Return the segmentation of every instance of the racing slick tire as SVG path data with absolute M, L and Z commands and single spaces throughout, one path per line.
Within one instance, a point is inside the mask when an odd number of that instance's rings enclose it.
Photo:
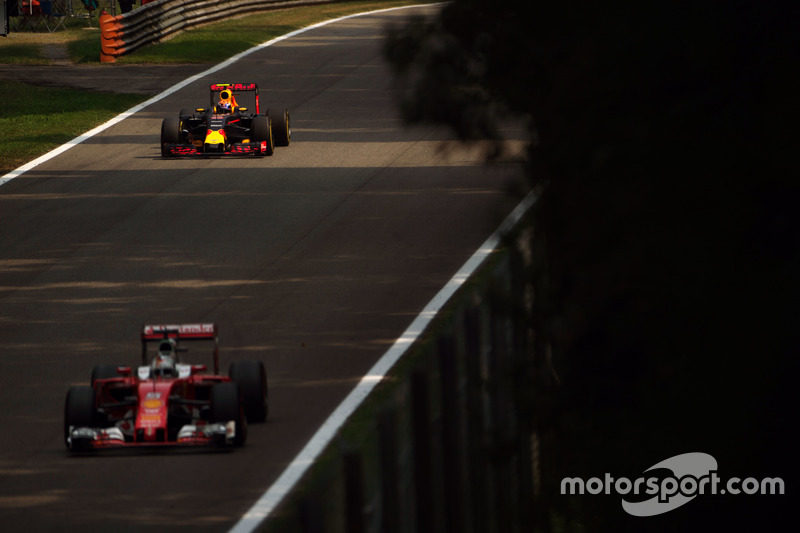
M 210 421 L 218 423 L 226 423 L 232 420 L 236 421 L 236 431 L 234 439 L 234 445 L 239 446 L 244 445 L 247 435 L 247 426 L 239 388 L 237 384 L 232 382 L 216 383 L 212 388 L 211 392 L 210 413 Z
M 181 144 L 181 118 L 172 116 L 164 119 L 163 118 L 161 130 L 161 137 L 162 155 L 167 155 L 163 148 L 165 144 Z
M 64 423 L 64 435 L 65 445 L 70 449 L 69 438 L 69 434 L 70 426 L 79 427 L 94 427 L 96 419 L 95 398 L 95 392 L 93 388 L 88 386 L 73 386 L 68 391 L 65 402 Z
M 98 365 L 93 368 L 91 375 L 91 384 L 94 388 L 96 380 L 101 379 L 115 378 L 120 377 L 117 371 L 118 366 L 112 365 Z
M 285 109 L 282 114 L 281 114 L 272 121 L 272 128 L 274 136 L 275 147 L 282 147 L 289 146 L 291 139 L 291 126 L 290 117 L 288 109 Z
M 263 141 L 267 141 L 267 148 L 265 154 L 269 156 L 273 155 L 275 146 L 272 131 L 270 117 L 267 115 L 257 115 L 253 118 L 252 125 L 252 132 L 253 140 L 259 143 Z
M 185 120 L 191 117 L 195 114 L 194 110 L 187 108 L 182 108 L 179 114 L 179 119 L 181 120 Z
M 229 366 L 229 375 L 233 382 L 238 384 L 242 397 L 247 423 L 260 423 L 266 421 L 268 414 L 268 389 L 267 376 L 264 364 L 260 361 L 236 361 Z

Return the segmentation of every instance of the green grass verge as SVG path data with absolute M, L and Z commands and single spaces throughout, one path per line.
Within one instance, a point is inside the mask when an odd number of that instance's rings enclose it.
M 3 141 L 0 145 L 0 176 L 47 152 L 104 122 L 145 99 L 144 95 L 96 93 L 80 90 L 38 87 L 23 85 L 15 82 L 0 80 L 0 94 L 15 94 L 15 105 L 0 107 L 0 131 L 4 132 Z
M 14 42 L 0 47 L 0 63 L 4 64 L 23 65 L 37 65 L 48 64 L 49 62 L 44 56 L 42 52 L 42 48 L 39 44 L 26 42 Z

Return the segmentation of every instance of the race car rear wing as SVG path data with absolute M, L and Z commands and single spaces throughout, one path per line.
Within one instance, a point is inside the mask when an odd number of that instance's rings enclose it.
M 253 83 L 216 83 L 210 85 L 210 91 L 220 91 L 224 89 L 229 89 L 235 92 L 249 91 L 253 91 L 257 92 L 258 90 L 257 84 Z
M 218 332 L 216 324 L 212 323 L 201 323 L 197 324 L 159 325 L 144 325 L 142 328 L 141 338 L 142 346 L 142 364 L 147 366 L 147 347 L 148 343 L 161 341 L 168 338 L 174 339 L 178 342 L 185 341 L 208 340 L 213 341 L 214 345 L 213 355 L 214 369 L 214 374 L 219 374 L 219 363 Z
M 236 94 L 243 92 L 255 92 L 255 106 L 256 114 L 260 114 L 259 103 L 259 98 L 258 87 L 256 83 L 217 83 L 210 85 L 210 108 L 213 109 L 215 105 L 215 94 L 226 89 Z

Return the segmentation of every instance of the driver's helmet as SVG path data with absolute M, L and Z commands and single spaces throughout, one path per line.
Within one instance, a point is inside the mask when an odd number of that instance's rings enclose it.
M 232 110 L 232 93 L 226 89 L 220 92 L 220 100 L 218 104 L 218 108 L 220 112 L 226 113 L 230 113 Z
M 176 366 L 176 344 L 174 339 L 164 339 L 159 345 L 157 354 L 153 360 L 152 365 L 152 373 L 155 375 L 168 377 L 177 375 Z

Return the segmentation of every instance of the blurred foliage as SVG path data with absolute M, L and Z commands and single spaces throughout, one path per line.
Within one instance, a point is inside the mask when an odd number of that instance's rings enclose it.
M 718 458 L 720 478 L 782 476 L 789 488 L 798 477 L 792 437 L 797 401 L 792 389 L 798 374 L 800 244 L 798 210 L 800 183 L 795 161 L 798 144 L 798 2 L 725 1 L 622 2 L 507 0 L 454 0 L 434 19 L 419 19 L 390 31 L 384 48 L 403 93 L 402 110 L 407 121 L 449 124 L 462 140 L 499 139 L 505 117 L 530 119 L 528 174 L 533 185 L 547 185 L 533 215 L 535 263 L 531 276 L 536 288 L 534 328 L 552 347 L 556 383 L 534 382 L 538 429 L 547 436 L 542 456 L 547 468 L 545 506 L 536 528 L 607 530 L 691 530 L 708 518 L 719 530 L 772 530 L 789 514 L 786 498 L 720 496 L 703 499 L 646 524 L 623 513 L 617 496 L 561 497 L 558 484 L 563 476 L 601 476 L 605 472 L 636 477 L 656 462 L 681 453 L 700 450 Z

